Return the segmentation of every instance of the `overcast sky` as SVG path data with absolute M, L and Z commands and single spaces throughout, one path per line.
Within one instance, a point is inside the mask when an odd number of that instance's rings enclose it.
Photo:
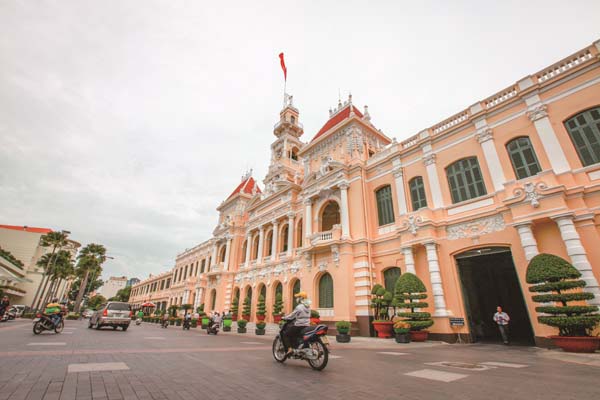
M 75 241 L 103 243 L 115 260 L 105 263 L 105 275 L 125 275 L 143 278 L 171 267 L 178 253 L 209 238 L 217 220 L 216 206 L 235 188 L 245 170 L 254 167 L 254 176 L 262 182 L 268 166 L 273 124 L 277 122 L 282 102 L 283 79 L 277 54 L 284 50 L 288 69 L 288 92 L 293 95 L 305 128 L 304 141 L 309 141 L 327 119 L 328 109 L 351 90 L 356 106 L 368 104 L 374 124 L 389 136 L 402 140 L 568 55 L 600 39 L 600 1 L 504 1 L 440 2 L 412 1 L 240 1 L 184 1 L 0 0 L 0 224 L 28 225 L 70 230 Z

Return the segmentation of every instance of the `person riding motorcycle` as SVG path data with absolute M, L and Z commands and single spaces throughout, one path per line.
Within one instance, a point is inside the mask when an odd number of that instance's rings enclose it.
M 209 322 L 209 328 L 210 328 L 214 325 L 216 325 L 218 327 L 219 327 L 221 322 L 221 318 L 218 312 L 214 312 Z
M 44 314 L 48 316 L 55 326 L 59 323 L 61 318 L 62 312 L 62 307 L 59 303 L 57 298 L 53 298 L 51 302 L 47 304 L 45 310 L 44 309 Z
M 299 302 L 293 312 L 283 317 L 284 320 L 289 321 L 294 321 L 292 325 L 287 327 L 283 337 L 284 341 L 284 345 L 287 349 L 287 355 L 289 355 L 293 352 L 293 348 L 304 328 L 310 326 L 310 307 L 311 303 L 307 296 L 306 292 L 302 291 L 294 295 L 295 298 L 299 298 Z
M 166 312 L 165 312 L 162 317 L 162 325 L 163 327 L 167 327 L 169 323 L 169 314 Z

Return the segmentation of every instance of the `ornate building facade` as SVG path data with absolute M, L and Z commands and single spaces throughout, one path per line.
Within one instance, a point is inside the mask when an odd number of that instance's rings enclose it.
M 585 290 L 595 293 L 594 305 L 600 302 L 600 41 L 512 85 L 399 143 L 389 138 L 373 125 L 367 106 L 359 110 L 350 98 L 329 112 L 329 119 L 309 142 L 302 141 L 304 131 L 291 95 L 287 99 L 274 130 L 270 164 L 262 192 L 252 177 L 247 176 L 219 208 L 219 222 L 211 239 L 178 255 L 172 272 L 137 283 L 133 288 L 131 301 L 134 305 L 154 298 L 150 288 L 160 279 L 171 282 L 157 288 L 163 305 L 205 303 L 205 310 L 230 310 L 233 298 L 251 298 L 253 319 L 258 297 L 263 294 L 270 310 L 277 292 L 283 295 L 286 312 L 292 308 L 293 292 L 306 291 L 324 321 L 352 320 L 356 334 L 370 334 L 370 289 L 378 283 L 391 290 L 398 275 L 409 271 L 420 277 L 428 288 L 430 311 L 435 321 L 432 336 L 453 342 L 459 332 L 473 340 L 493 338 L 496 333 L 491 319 L 497 305 L 503 305 L 511 316 L 515 337 L 530 343 L 555 332 L 539 323 L 524 277 L 529 259 L 541 252 L 556 254 L 574 263 L 588 284 Z

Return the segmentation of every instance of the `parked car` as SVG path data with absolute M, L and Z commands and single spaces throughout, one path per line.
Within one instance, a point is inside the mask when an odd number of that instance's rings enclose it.
M 128 303 L 120 302 L 109 302 L 102 305 L 94 312 L 89 321 L 88 328 L 100 329 L 104 326 L 110 326 L 115 330 L 120 326 L 125 332 L 131 323 L 132 315 L 131 307 Z
M 94 310 L 90 309 L 87 309 L 83 311 L 82 316 L 84 318 L 91 318 L 94 313 Z

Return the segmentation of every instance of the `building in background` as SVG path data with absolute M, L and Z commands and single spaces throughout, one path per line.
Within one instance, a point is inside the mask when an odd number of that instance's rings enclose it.
M 98 289 L 98 293 L 107 299 L 109 299 L 115 296 L 119 290 L 123 289 L 127 286 L 128 278 L 124 276 L 120 277 L 109 277 L 109 279 L 105 281 L 101 288 Z
M 275 297 L 281 293 L 287 313 L 294 307 L 293 295 L 301 290 L 307 292 L 324 323 L 350 320 L 356 333 L 370 334 L 371 290 L 376 283 L 393 292 L 397 277 L 408 272 L 418 275 L 428 290 L 427 310 L 436 322 L 430 329 L 432 339 L 455 341 L 459 332 L 474 340 L 495 340 L 498 332 L 491 318 L 499 304 L 511 315 L 511 340 L 524 343 L 542 343 L 557 330 L 539 323 L 525 277 L 528 262 L 539 253 L 552 253 L 570 261 L 581 273 L 596 306 L 600 303 L 600 88 L 600 41 L 520 80 L 403 141 L 392 140 L 376 128 L 366 106 L 360 111 L 350 98 L 329 112 L 329 119 L 307 143 L 301 140 L 304 130 L 292 98 L 288 95 L 275 127 L 269 168 L 262 193 L 251 176 L 245 176 L 229 197 L 218 206 L 219 220 L 211 238 L 177 255 L 174 269 L 164 274 L 170 277 L 170 289 L 150 279 L 133 286 L 130 302 L 137 303 L 152 297 L 157 290 L 168 305 L 205 304 L 206 311 L 231 309 L 233 299 L 251 301 L 250 320 L 254 322 L 259 296 L 265 297 L 269 322 Z M 445 101 L 442 96 L 431 101 Z
M 133 286 L 139 283 L 140 281 L 140 279 L 136 277 L 135 277 L 128 279 L 126 286 L 127 287 Z
M 36 265 L 38 261 L 46 252 L 50 252 L 51 248 L 45 248 L 40 245 L 40 238 L 44 235 L 53 231 L 51 229 L 25 226 L 0 225 L 0 247 L 5 254 L 0 254 L 0 286 L 5 293 L 9 295 L 12 304 L 22 304 L 31 307 L 43 277 L 44 270 Z M 58 286 L 57 294 L 60 299 L 66 299 L 71 280 L 61 280 Z M 66 247 L 62 249 L 70 251 L 74 259 L 78 249 L 81 245 L 77 242 L 69 239 Z

